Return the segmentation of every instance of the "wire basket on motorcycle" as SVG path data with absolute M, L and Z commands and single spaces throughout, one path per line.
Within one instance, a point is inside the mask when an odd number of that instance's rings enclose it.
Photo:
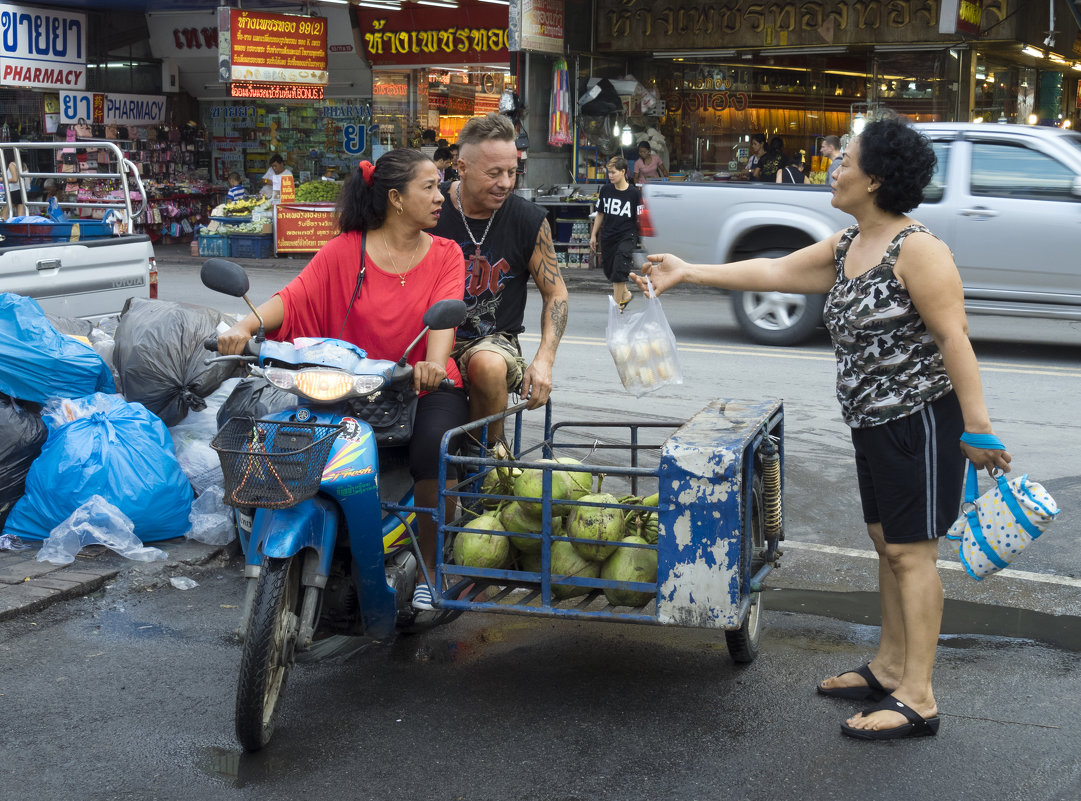
M 340 425 L 252 419 L 243 416 L 229 419 L 210 443 L 219 456 L 225 480 L 224 503 L 235 506 L 275 509 L 290 507 L 315 495 L 318 490 L 331 447 L 340 429 Z

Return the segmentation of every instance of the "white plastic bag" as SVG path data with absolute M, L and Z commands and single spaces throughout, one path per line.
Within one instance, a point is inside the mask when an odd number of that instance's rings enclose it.
M 224 481 L 219 458 L 216 452 L 211 449 L 209 444 L 218 431 L 217 412 L 239 382 L 239 377 L 225 381 L 212 395 L 205 398 L 206 408 L 198 412 L 190 411 L 183 421 L 169 428 L 178 461 L 196 493 L 201 495 L 212 486 L 223 487 Z
M 45 540 L 37 556 L 37 561 L 45 561 L 55 564 L 71 564 L 83 546 L 101 544 L 129 559 L 146 562 L 167 559 L 167 553 L 157 548 L 144 546 L 134 532 L 134 524 L 126 515 L 99 495 L 93 495 L 64 521 L 54 528 Z
M 667 384 L 682 384 L 683 380 L 675 338 L 664 314 L 659 299 L 653 295 L 652 284 L 646 279 L 650 297 L 644 297 L 644 310 L 631 314 L 621 312 L 613 297 L 609 295 L 609 318 L 607 332 L 607 344 L 624 387 L 638 397 Z
M 192 529 L 186 534 L 187 538 L 210 545 L 225 545 L 232 541 L 236 533 L 232 510 L 223 503 L 224 488 L 219 485 L 209 487 L 193 502 L 189 520 Z

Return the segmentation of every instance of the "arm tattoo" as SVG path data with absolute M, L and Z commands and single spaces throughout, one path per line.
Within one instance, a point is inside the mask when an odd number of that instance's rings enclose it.
M 555 286 L 561 279 L 555 252 L 551 237 L 550 227 L 546 220 L 539 229 L 535 245 L 536 252 L 539 257 L 539 264 L 535 258 L 530 261 L 530 270 L 539 287 L 547 286 Z
M 550 314 L 551 323 L 556 343 L 560 341 L 566 327 L 568 316 L 568 300 L 557 300 L 552 303 Z

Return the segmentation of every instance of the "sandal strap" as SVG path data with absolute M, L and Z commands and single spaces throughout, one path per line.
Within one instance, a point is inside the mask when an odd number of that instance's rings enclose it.
M 867 716 L 878 711 L 895 711 L 901 714 L 917 729 L 930 728 L 927 720 L 913 709 L 899 700 L 891 694 L 885 696 L 882 700 L 870 708 L 863 710 L 860 714 Z

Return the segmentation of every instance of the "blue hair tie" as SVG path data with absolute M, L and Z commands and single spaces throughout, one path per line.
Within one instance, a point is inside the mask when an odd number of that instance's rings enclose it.
M 964 432 L 961 437 L 961 442 L 976 448 L 987 449 L 1006 450 L 1003 443 L 995 434 L 983 434 Z

